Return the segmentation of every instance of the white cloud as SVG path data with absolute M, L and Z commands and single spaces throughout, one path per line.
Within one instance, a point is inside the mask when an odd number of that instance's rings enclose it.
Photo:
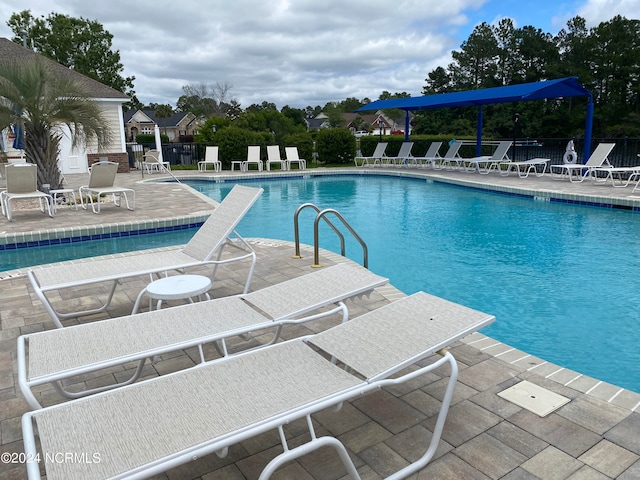
M 138 2 L 115 0 L 104 2 L 81 0 L 25 0 L 15 7 L 0 4 L 0 36 L 12 37 L 6 23 L 11 14 L 28 9 L 36 16 L 46 16 L 53 12 L 97 21 L 113 35 L 113 48 L 120 52 L 125 76 L 135 76 L 135 89 L 140 101 L 175 104 L 185 84 L 230 83 L 233 87 L 231 92 L 244 107 L 265 101 L 298 107 L 321 105 L 351 97 L 376 99 L 382 91 L 406 91 L 414 95 L 420 94 L 428 73 L 436 67 L 448 65 L 451 50 L 459 47 L 477 23 L 495 18 L 480 18 L 480 13 L 514 6 L 508 2 L 477 0 L 396 0 L 353 0 L 346 2 L 339 0 L 276 0 L 272 2 L 205 0 Z M 591 0 L 570 17 L 579 13 L 589 19 L 610 18 L 612 10 L 630 16 L 632 0 L 612 2 Z M 539 0 L 535 5 L 546 4 L 560 15 L 559 8 L 550 0 Z M 523 11 L 534 11 L 520 6 Z

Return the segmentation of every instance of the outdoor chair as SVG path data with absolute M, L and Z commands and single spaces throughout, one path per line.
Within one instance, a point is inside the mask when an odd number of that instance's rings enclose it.
M 171 167 L 170 162 L 168 162 L 161 160 L 161 154 L 158 150 L 152 149 L 143 155 L 143 160 L 141 165 L 144 170 L 149 174 L 156 172 L 161 172 L 164 170 L 171 171 Z
M 577 183 L 584 181 L 587 178 L 591 177 L 593 169 L 602 167 L 605 165 L 612 167 L 608 160 L 609 155 L 615 146 L 615 143 L 600 143 L 592 153 L 587 162 L 583 164 L 567 164 L 551 165 L 550 170 L 553 178 L 562 180 L 568 178 L 570 182 Z
M 344 444 L 331 434 L 317 436 L 312 415 L 387 387 L 402 386 L 411 381 L 425 381 L 435 372 L 449 377 L 443 383 L 442 399 L 429 441 L 421 455 L 407 452 L 408 464 L 395 473 L 395 478 L 405 478 L 425 467 L 434 456 L 440 440 L 457 381 L 458 367 L 453 355 L 444 349 L 456 341 L 494 321 L 495 317 L 419 292 L 319 333 L 279 343 L 91 396 L 26 413 L 21 420 L 27 471 L 30 479 L 40 478 L 41 467 L 48 480 L 120 478 L 147 478 L 214 452 L 220 457 L 226 456 L 231 446 L 276 429 L 283 447 L 263 469 L 260 479 L 267 479 L 283 464 L 324 447 L 334 448 L 347 473 L 356 480 L 360 476 Z M 91 452 L 100 452 L 100 462 L 38 462 L 37 457 L 50 458 L 60 452 L 77 456 Z M 289 446 L 286 428 L 298 419 L 305 419 L 309 431 L 303 443 Z
M 267 156 L 266 167 L 267 171 L 270 171 L 273 164 L 279 164 L 281 170 L 287 170 L 287 161 L 281 157 L 280 151 L 280 147 L 277 145 L 267 145 Z
M 459 163 L 466 173 L 471 173 L 476 172 L 482 174 L 487 174 L 494 170 L 499 170 L 499 165 L 504 162 L 510 161 L 507 153 L 513 143 L 510 141 L 501 141 L 496 148 L 491 156 L 482 156 L 470 158 L 460 158 Z
M 263 171 L 263 162 L 260 158 L 260 152 L 261 146 L 248 146 L 247 153 L 247 159 L 243 162 L 242 166 L 243 171 L 248 171 L 251 165 L 256 165 L 259 172 Z
M 235 185 L 187 244 L 181 249 L 168 250 L 124 256 L 116 256 L 87 262 L 63 264 L 28 269 L 27 274 L 36 295 L 41 301 L 57 327 L 63 327 L 61 320 L 101 312 L 107 309 L 112 299 L 119 281 L 128 277 L 165 273 L 172 270 L 180 270 L 196 266 L 213 265 L 212 283 L 215 279 L 217 265 L 242 260 L 250 260 L 251 264 L 243 292 L 248 292 L 256 260 L 256 253 L 235 231 L 238 224 L 262 193 L 264 189 Z M 47 297 L 47 293 L 68 289 L 76 290 L 78 287 L 106 282 L 112 284 L 106 299 L 100 307 L 63 313 L 54 309 L 54 302 Z M 242 250 L 238 256 L 221 258 L 225 246 L 230 246 Z
M 12 202 L 18 200 L 30 200 L 37 199 L 41 212 L 46 213 L 52 218 L 54 214 L 54 209 L 53 200 L 50 194 L 37 189 L 37 165 L 24 163 L 8 164 L 5 166 L 6 184 L 6 189 L 0 192 L 0 203 L 3 215 L 5 215 L 9 221 L 13 221 Z
M 139 378 L 147 359 L 191 347 L 198 347 L 201 362 L 205 361 L 203 346 L 214 342 L 222 356 L 231 354 L 227 344 L 228 338 L 264 331 L 259 338 L 268 338 L 267 332 L 273 331 L 273 338 L 265 344 L 277 342 L 283 328 L 288 325 L 295 325 L 340 314 L 342 322 L 347 321 L 349 313 L 344 301 L 349 298 L 369 294 L 375 288 L 386 284 L 388 280 L 354 264 L 345 263 L 329 267 L 249 293 L 109 319 L 24 335 L 18 338 L 18 374 L 20 387 L 31 408 L 42 408 L 33 388 L 51 382 L 65 398 L 73 399 L 130 384 Z M 72 377 L 122 365 L 138 361 L 138 366 L 130 378 L 92 389 L 67 391 L 62 383 L 71 382 Z M 59 355 L 72 350 L 72 354 Z
M 382 160 L 386 159 L 385 151 L 387 147 L 387 142 L 379 142 L 376 146 L 374 152 L 371 157 L 366 157 L 362 156 L 354 158 L 354 162 L 356 167 L 360 166 L 361 167 L 365 165 L 372 166 L 378 164 L 382 164 Z M 360 160 L 360 165 L 357 164 Z
M 205 159 L 198 162 L 198 171 L 202 172 L 206 171 L 209 165 L 213 167 L 214 172 L 220 172 L 222 169 L 222 164 L 218 158 L 219 150 L 219 146 L 207 146 L 205 152 Z
M 111 195 L 115 206 L 120 207 L 123 199 L 128 210 L 135 210 L 135 190 L 130 188 L 115 186 L 114 184 L 118 168 L 118 164 L 114 162 L 100 162 L 92 165 L 90 175 L 89 184 L 84 186 L 79 187 L 79 195 L 82 208 L 87 209 L 88 204 L 91 204 L 92 210 L 95 214 L 100 214 L 101 206 L 101 197 Z M 132 198 L 131 205 L 129 202 L 129 194 Z M 96 199 L 94 202 L 94 195 Z
M 306 159 L 301 159 L 299 156 L 298 148 L 294 146 L 292 147 L 285 147 L 285 152 L 287 164 L 287 169 L 290 170 L 293 164 L 297 164 L 299 170 L 303 170 L 306 169 Z

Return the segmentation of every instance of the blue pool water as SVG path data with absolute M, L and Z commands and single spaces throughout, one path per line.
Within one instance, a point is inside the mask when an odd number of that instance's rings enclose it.
M 176 245 L 180 245 L 188 242 L 195 232 L 195 228 L 180 230 L 176 230 L 168 232 L 115 237 L 106 239 L 85 241 L 75 241 L 67 243 L 30 248 L 8 249 L 0 251 L 0 272 L 37 265 L 89 257 Z
M 328 176 L 303 179 L 253 180 L 248 184 L 263 187 L 266 191 L 237 228 L 242 236 L 293 240 L 293 213 L 301 203 L 311 202 L 322 208 L 336 208 L 369 245 L 369 269 L 389 278 L 394 285 L 409 294 L 421 290 L 495 315 L 498 320 L 483 333 L 548 361 L 640 393 L 640 315 L 636 306 L 640 304 L 637 276 L 640 271 L 640 214 L 625 211 L 539 201 L 526 198 L 488 193 L 414 179 L 372 176 Z M 217 200 L 223 199 L 234 183 L 190 182 L 191 186 Z M 310 209 L 300 217 L 301 242 L 311 245 L 314 213 Z M 339 252 L 339 244 L 333 232 L 323 228 L 320 233 L 320 247 Z M 356 242 L 347 240 L 346 253 L 352 260 L 362 263 L 362 249 Z

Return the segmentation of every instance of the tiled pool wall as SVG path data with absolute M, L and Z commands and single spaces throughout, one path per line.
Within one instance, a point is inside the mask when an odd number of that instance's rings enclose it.
M 517 186 L 500 185 L 493 183 L 488 184 L 467 179 L 452 178 L 434 175 L 432 171 L 380 170 L 373 168 L 346 169 L 332 168 L 333 169 L 321 170 L 251 172 L 250 176 L 245 175 L 231 175 L 206 177 L 191 175 L 180 176 L 180 180 L 205 182 L 210 181 L 220 183 L 241 181 L 242 183 L 277 178 L 306 178 L 314 176 L 357 175 L 375 175 L 424 179 L 429 182 L 440 183 L 499 194 L 529 198 L 538 201 L 547 201 L 603 208 L 619 209 L 640 212 L 640 197 L 634 198 L 622 198 L 536 189 Z M 562 182 L 558 182 L 558 186 L 562 187 Z
M 180 217 L 158 220 L 143 220 L 99 225 L 81 226 L 57 229 L 28 232 L 21 232 L 13 234 L 6 234 L 0 238 L 0 251 L 55 245 L 76 243 L 104 239 L 135 236 L 199 228 L 209 215 L 195 215 L 186 217 Z
M 621 198 L 534 189 L 518 186 L 499 185 L 494 183 L 488 184 L 470 179 L 451 178 L 437 175 L 432 172 L 416 170 L 377 170 L 373 168 L 346 169 L 333 168 L 312 170 L 257 172 L 248 174 L 207 176 L 186 174 L 180 176 L 180 180 L 188 181 L 237 182 L 249 183 L 266 179 L 281 178 L 306 178 L 315 176 L 364 175 L 377 175 L 423 179 L 429 182 L 440 183 L 506 195 L 524 197 L 539 201 L 548 201 L 589 206 L 602 208 L 622 209 L 640 213 L 640 198 Z M 208 218 L 206 214 L 157 220 L 142 220 L 100 225 L 81 226 L 66 228 L 9 234 L 0 237 L 0 251 L 81 242 L 104 239 L 151 234 L 197 228 Z M 152 183 L 159 180 L 147 180 Z

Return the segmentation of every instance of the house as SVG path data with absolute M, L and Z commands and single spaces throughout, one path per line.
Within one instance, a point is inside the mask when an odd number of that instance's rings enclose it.
M 392 119 L 381 110 L 379 110 L 372 114 L 350 113 L 343 114 L 347 127 L 353 132 L 360 131 L 368 131 L 373 135 L 390 135 L 396 133 L 404 133 L 405 127 L 405 118 Z M 413 116 L 410 112 L 410 121 Z
M 165 118 L 156 117 L 154 109 L 145 109 L 143 110 L 133 110 L 125 112 L 123 117 L 124 121 L 126 140 L 128 142 L 135 142 L 135 139 L 138 134 L 154 134 L 154 129 L 156 124 L 160 129 L 161 133 L 166 135 L 170 142 L 180 142 L 183 137 L 194 135 L 199 125 L 194 114 L 181 112 L 175 113 L 172 116 Z
M 88 173 L 88 166 L 99 158 L 106 157 L 110 160 L 120 164 L 119 171 L 129 171 L 129 163 L 126 148 L 123 119 L 123 104 L 131 100 L 125 94 L 77 72 L 45 57 L 6 38 L 0 38 L 0 63 L 23 59 L 28 60 L 38 58 L 49 63 L 56 73 L 80 85 L 90 97 L 94 99 L 100 106 L 111 130 L 113 139 L 110 145 L 98 152 L 97 145 L 89 140 L 88 146 L 72 148 L 68 129 L 61 142 L 58 162 L 61 174 Z M 20 157 L 21 152 L 12 148 L 9 131 L 5 130 L 2 134 L 2 149 L 7 157 Z M 66 125 L 61 129 L 65 133 Z

